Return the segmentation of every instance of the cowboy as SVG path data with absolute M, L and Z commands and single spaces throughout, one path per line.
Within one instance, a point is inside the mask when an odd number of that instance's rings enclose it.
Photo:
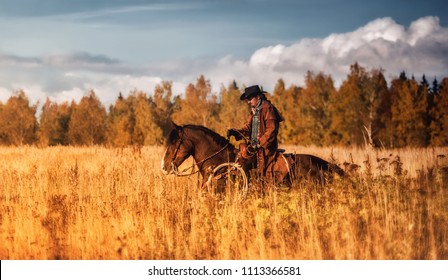
M 249 120 L 243 128 L 239 129 L 234 129 L 232 128 L 227 131 L 227 137 L 234 136 L 236 140 L 241 140 L 244 136 L 248 141 L 247 154 L 252 155 L 256 155 L 256 162 L 259 175 L 265 176 L 268 167 L 274 162 L 278 147 L 278 142 L 277 138 L 279 129 L 279 123 L 283 121 L 283 118 L 275 106 L 266 98 L 265 91 L 262 91 L 258 85 L 252 85 L 254 86 L 247 87 L 242 95 L 241 94 L 240 100 L 247 100 L 247 101 L 251 108 L 251 115 Z

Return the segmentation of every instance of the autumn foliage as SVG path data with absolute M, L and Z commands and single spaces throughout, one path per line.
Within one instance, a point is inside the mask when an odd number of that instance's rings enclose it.
M 439 83 L 435 78 L 431 85 L 423 75 L 421 82 L 403 72 L 388 84 L 381 69 L 367 69 L 356 63 L 350 66 L 350 72 L 339 88 L 335 87 L 332 77 L 323 73 L 307 72 L 303 88 L 293 84 L 289 86 L 280 78 L 273 91 L 268 97 L 282 113 L 285 119 L 281 126 L 279 139 L 282 144 L 327 146 L 371 146 L 384 148 L 442 146 L 448 145 L 448 76 Z M 201 75 L 195 82 L 186 86 L 185 92 L 178 96 L 173 95 L 171 82 L 162 82 L 151 92 L 136 90 L 127 94 L 118 93 L 116 102 L 106 109 L 92 89 L 78 102 L 66 102 L 59 104 L 47 99 L 39 111 L 37 105 L 30 104 L 25 92 L 21 90 L 12 95 L 5 104 L 0 103 L 0 144 L 16 146 L 29 145 L 49 146 L 60 145 L 71 145 L 80 146 L 103 145 L 117 147 L 153 145 L 161 144 L 170 126 L 171 119 L 180 124 L 189 123 L 203 125 L 223 134 L 228 128 L 239 127 L 245 122 L 249 112 L 247 105 L 238 99 L 245 85 L 238 86 L 236 81 L 214 93 L 209 80 Z

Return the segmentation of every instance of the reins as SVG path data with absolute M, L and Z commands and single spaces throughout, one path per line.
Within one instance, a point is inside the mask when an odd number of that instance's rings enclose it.
M 181 171 L 179 171 L 177 166 L 174 163 L 174 159 L 184 139 L 180 138 L 180 141 L 176 149 L 171 162 L 171 166 L 174 174 L 175 175 L 179 177 L 184 177 L 193 175 L 199 172 L 200 171 L 199 167 L 197 171 L 193 171 L 195 165 L 198 166 L 201 164 L 217 155 L 223 151 L 229 146 L 230 142 L 228 138 L 227 139 L 227 143 L 219 150 L 213 154 L 200 161 L 195 163 L 195 162 L 190 166 L 186 168 Z M 241 132 L 237 131 L 244 140 L 249 143 L 249 139 L 243 134 Z M 189 173 L 184 173 L 186 172 L 191 169 L 193 170 Z
M 171 163 L 171 165 L 174 175 L 175 175 L 179 177 L 184 177 L 193 175 L 199 172 L 200 171 L 199 167 L 195 172 L 194 169 L 195 165 L 199 166 L 199 164 L 201 164 L 217 155 L 223 151 L 228 147 L 230 142 L 227 142 L 226 145 L 219 150 L 213 154 L 200 161 L 195 163 L 195 162 L 190 166 L 186 168 L 181 171 L 179 171 L 177 166 L 174 163 L 174 159 Z M 175 157 L 182 143 L 182 139 L 181 139 L 179 144 L 173 157 Z M 193 170 L 189 173 L 184 173 L 186 172 L 191 169 Z

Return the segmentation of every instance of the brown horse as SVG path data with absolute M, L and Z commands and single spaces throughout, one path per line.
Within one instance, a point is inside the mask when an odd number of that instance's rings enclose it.
M 211 130 L 202 126 L 192 125 L 179 126 L 173 123 L 174 127 L 169 134 L 166 140 L 166 150 L 161 163 L 161 169 L 166 174 L 179 174 L 178 168 L 188 157 L 192 156 L 202 177 L 202 185 L 205 185 L 214 168 L 222 163 L 233 162 L 239 158 L 238 154 L 239 150 L 234 147 L 228 140 Z M 280 176 L 271 176 L 271 178 L 277 178 L 277 181 L 287 181 L 290 183 L 294 180 L 308 179 L 322 182 L 328 177 L 327 174 L 332 175 L 336 173 L 341 176 L 345 176 L 344 171 L 336 165 L 312 155 L 302 154 L 286 154 L 279 152 L 277 159 L 271 169 L 273 174 L 280 174 Z M 249 172 L 246 165 L 245 171 Z

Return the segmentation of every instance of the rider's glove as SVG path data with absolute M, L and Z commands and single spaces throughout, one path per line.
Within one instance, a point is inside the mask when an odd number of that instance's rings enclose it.
M 236 140 L 240 140 L 242 138 L 240 134 L 237 130 L 233 129 L 229 129 L 227 132 L 227 136 L 228 140 L 231 136 L 234 136 Z
M 257 146 L 249 145 L 247 148 L 247 152 L 252 155 L 256 153 L 257 149 L 258 149 Z

